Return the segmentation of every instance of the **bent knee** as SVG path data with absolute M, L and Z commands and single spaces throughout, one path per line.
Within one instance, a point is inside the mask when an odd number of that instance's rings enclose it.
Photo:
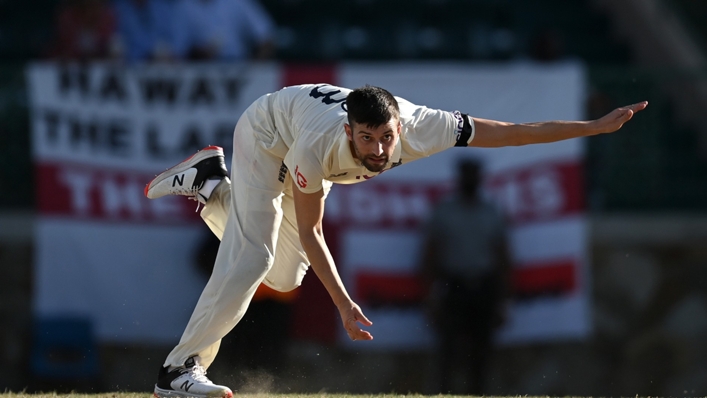
M 301 279 L 297 280 L 286 281 L 282 280 L 272 280 L 266 277 L 263 281 L 264 284 L 270 288 L 276 291 L 284 293 L 289 292 L 295 289 L 301 285 Z

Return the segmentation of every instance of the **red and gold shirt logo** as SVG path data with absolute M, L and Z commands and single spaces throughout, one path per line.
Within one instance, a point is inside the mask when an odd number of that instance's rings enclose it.
M 296 181 L 300 188 L 306 188 L 307 184 L 307 180 L 298 170 L 298 166 L 296 166 L 295 171 Z

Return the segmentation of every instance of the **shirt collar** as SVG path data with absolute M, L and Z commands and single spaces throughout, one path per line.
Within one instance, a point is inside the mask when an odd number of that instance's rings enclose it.
M 399 164 L 401 159 L 401 150 L 402 152 L 401 146 L 402 138 L 399 134 L 397 143 L 395 148 L 393 154 L 389 160 L 388 165 L 387 163 L 386 169 L 387 169 L 391 168 L 393 164 Z

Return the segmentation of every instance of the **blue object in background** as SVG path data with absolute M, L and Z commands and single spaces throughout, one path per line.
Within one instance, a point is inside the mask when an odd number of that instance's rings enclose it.
M 51 380 L 73 381 L 95 379 L 99 374 L 99 361 L 98 352 L 91 321 L 87 318 L 79 317 L 53 317 L 49 318 L 39 318 L 34 321 L 32 348 L 30 364 L 32 376 L 42 379 Z

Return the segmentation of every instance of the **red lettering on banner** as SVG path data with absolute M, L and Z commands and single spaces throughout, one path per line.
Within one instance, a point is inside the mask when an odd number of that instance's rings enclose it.
M 570 215 L 581 213 L 585 208 L 582 166 L 579 162 L 565 163 L 544 164 L 519 170 L 506 171 L 488 176 L 485 187 L 497 203 L 502 207 L 512 223 L 516 224 L 533 221 L 548 220 Z
M 194 212 L 194 204 L 181 197 L 169 196 L 155 200 L 150 200 L 145 197 L 143 191 L 144 185 L 155 176 L 123 170 L 111 170 L 75 164 L 52 164 L 42 163 L 37 166 L 37 198 L 38 210 L 41 215 L 112 221 L 153 221 L 173 223 L 179 223 L 199 221 L 198 213 Z
M 332 191 L 327 199 L 327 208 L 325 212 L 325 222 L 331 224 L 331 228 L 375 227 L 386 228 L 410 228 L 415 227 L 427 217 L 432 207 L 439 199 L 450 191 L 449 184 L 424 184 L 409 182 L 400 182 L 390 181 L 383 183 L 372 181 L 365 184 L 343 185 Z
M 514 225 L 537 221 L 547 221 L 578 214 L 585 210 L 584 189 L 584 182 L 581 164 L 572 162 L 545 164 L 520 170 L 506 171 L 489 175 L 484 187 L 490 195 L 492 200 L 500 206 Z M 416 225 L 427 216 L 432 207 L 439 199 L 453 190 L 452 182 L 446 181 L 412 182 L 388 181 L 382 183 L 373 181 L 366 184 L 343 185 L 331 192 L 327 200 L 325 219 L 334 224 L 343 222 L 349 227 L 365 226 L 386 227 L 404 226 L 408 227 Z
M 307 180 L 298 170 L 298 166 L 296 166 L 295 170 L 296 180 L 298 185 L 302 188 L 306 188 L 307 184 Z

